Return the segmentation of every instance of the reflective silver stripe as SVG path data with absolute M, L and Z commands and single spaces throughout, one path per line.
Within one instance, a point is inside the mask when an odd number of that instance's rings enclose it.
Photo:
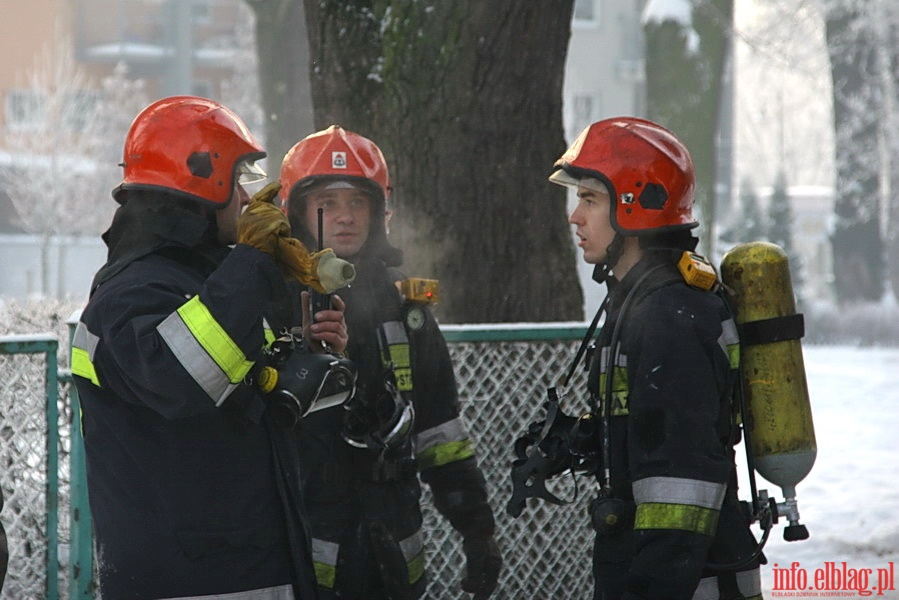
M 424 573 L 425 565 L 425 558 L 423 550 L 423 541 L 421 529 L 411 536 L 401 541 L 399 545 L 407 565 L 408 583 L 413 584 L 421 579 Z
M 93 361 L 100 339 L 89 331 L 83 322 L 79 322 L 74 333 L 71 350 L 71 368 L 72 374 L 87 379 L 97 386 L 101 386 Z
M 404 325 L 398 321 L 389 321 L 382 324 L 387 343 L 389 344 L 408 343 L 408 339 Z
M 600 366 L 602 374 L 606 372 L 609 361 L 609 354 L 612 348 L 608 347 L 602 347 L 601 349 Z M 616 356 L 615 366 L 618 367 L 626 368 L 628 362 L 626 354 L 622 352 L 618 352 Z
M 733 319 L 727 319 L 721 323 L 722 327 L 722 333 L 718 340 L 719 345 L 729 360 L 730 366 L 735 369 L 739 367 L 739 338 L 736 324 Z
M 718 581 L 716 576 L 701 578 L 691 600 L 719 600 L 720 596 L 718 586 Z
M 407 563 L 410 562 L 423 552 L 423 538 L 421 530 L 419 530 L 411 536 L 400 541 L 399 543 L 401 551 Z
M 76 328 L 73 338 L 72 345 L 82 349 L 86 351 L 89 358 L 93 360 L 100 338 L 90 332 L 84 322 L 79 322 Z
M 296 600 L 291 585 L 285 585 L 233 593 L 171 598 L 161 599 L 164 600 Z
M 218 364 L 211 358 L 203 347 L 195 338 L 178 313 L 174 311 L 156 328 L 175 356 L 185 369 L 214 402 L 216 406 L 221 405 L 238 385 L 231 383 L 228 377 Z
M 414 441 L 415 452 L 420 453 L 439 445 L 468 439 L 467 431 L 459 418 L 455 418 L 440 425 L 421 432 L 415 436 Z
M 680 504 L 720 510 L 726 491 L 726 485 L 692 479 L 659 476 L 641 479 L 633 482 L 633 495 L 637 504 L 650 503 Z
M 314 538 L 312 540 L 312 558 L 313 562 L 322 563 L 331 566 L 336 566 L 338 558 L 339 544 L 325 540 Z
M 739 590 L 747 599 L 756 598 L 761 598 L 762 592 L 760 573 L 760 569 L 758 567 L 752 570 L 736 572 L 736 577 L 737 585 Z
M 739 341 L 737 326 L 733 319 L 727 319 L 721 322 L 722 329 L 722 333 L 718 340 L 721 347 L 726 351 L 727 346 L 738 343 Z

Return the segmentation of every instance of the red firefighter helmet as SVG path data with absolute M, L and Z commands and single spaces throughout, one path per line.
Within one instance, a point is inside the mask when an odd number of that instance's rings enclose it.
M 374 187 L 384 201 L 389 197 L 390 187 L 388 169 L 383 154 L 374 142 L 358 134 L 345 130 L 338 125 L 331 125 L 327 129 L 311 134 L 293 146 L 287 153 L 282 163 L 280 174 L 282 210 L 286 213 L 291 195 L 298 183 L 303 188 L 323 178 L 334 178 L 363 180 Z
M 611 196 L 611 221 L 614 228 L 625 236 L 693 228 L 699 224 L 692 216 L 695 180 L 693 162 L 687 149 L 668 129 L 648 120 L 632 117 L 617 117 L 596 122 L 585 129 L 570 147 L 555 163 L 550 180 L 561 185 L 576 187 L 580 178 L 596 178 L 607 186 Z
M 196 96 L 175 96 L 156 101 L 141 111 L 134 120 L 125 140 L 123 162 L 124 178 L 112 195 L 121 203 L 127 190 L 164 190 L 220 208 L 228 204 L 231 198 L 236 177 L 245 183 L 263 178 L 266 174 L 254 163 L 266 155 L 245 124 L 233 111 L 214 101 Z

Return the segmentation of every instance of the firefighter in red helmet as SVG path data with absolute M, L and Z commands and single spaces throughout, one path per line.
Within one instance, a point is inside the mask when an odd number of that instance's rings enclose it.
M 594 555 L 595 599 L 761 598 L 757 548 L 736 496 L 734 450 L 738 430 L 734 399 L 739 353 L 735 324 L 710 263 L 694 252 L 698 240 L 691 232 L 698 224 L 693 216 L 694 172 L 690 153 L 672 132 L 655 123 L 630 116 L 604 120 L 588 126 L 554 165 L 550 181 L 576 190 L 577 204 L 569 218 L 586 262 L 596 265 L 595 278 L 607 285 L 608 293 L 601 309 L 606 316 L 590 354 L 588 384 L 592 419 L 601 427 L 591 450 L 601 459 L 596 474 L 598 493 L 589 506 L 595 533 Z
M 265 177 L 255 162 L 266 154 L 237 115 L 217 102 L 193 96 L 177 96 L 153 102 L 136 117 L 125 140 L 122 183 L 112 192 L 119 205 L 105 238 L 109 259 L 96 275 L 73 340 L 71 365 L 81 404 L 89 496 L 95 532 L 99 589 L 104 598 L 315 598 L 315 584 L 305 517 L 298 507 L 301 485 L 292 432 L 273 424 L 264 395 L 246 383 L 261 359 L 266 336 L 264 322 L 274 329 L 288 326 L 274 306 L 283 302 L 287 277 L 297 277 L 296 263 L 310 256 L 290 238 L 285 216 L 272 205 L 241 215 L 250 201 L 244 183 Z M 340 309 L 322 313 L 319 339 L 338 351 L 346 347 L 346 326 Z
M 304 420 L 298 439 L 305 476 L 305 505 L 310 517 L 313 551 L 320 598 L 420 598 L 426 590 L 420 480 L 429 485 L 436 507 L 462 536 L 466 566 L 461 588 L 485 600 L 496 587 L 502 560 L 494 538 L 494 518 L 472 442 L 460 417 L 455 378 L 447 347 L 429 307 L 401 296 L 397 284 L 406 278 L 397 270 L 403 254 L 389 243 L 386 231 L 390 182 L 386 161 L 377 145 L 361 135 L 334 125 L 300 140 L 285 156 L 281 169 L 281 199 L 295 235 L 309 247 L 322 243 L 356 266 L 356 280 L 343 292 L 349 336 L 347 355 L 359 368 L 356 395 L 343 411 L 323 411 Z

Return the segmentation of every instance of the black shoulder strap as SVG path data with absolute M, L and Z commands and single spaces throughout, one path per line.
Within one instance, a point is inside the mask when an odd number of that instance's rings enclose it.
M 675 270 L 661 268 L 666 265 L 659 265 L 652 268 L 642 275 L 628 295 L 626 304 L 630 307 L 635 306 L 652 292 L 660 288 L 683 280 L 682 276 Z M 607 294 L 588 327 L 567 374 L 563 381 L 563 386 L 567 386 L 583 356 L 594 334 L 602 314 L 607 310 L 610 294 Z

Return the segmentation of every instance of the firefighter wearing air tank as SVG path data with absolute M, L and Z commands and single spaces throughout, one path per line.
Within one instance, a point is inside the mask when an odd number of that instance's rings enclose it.
M 578 451 L 598 456 L 597 493 L 588 506 L 596 535 L 593 557 L 596 599 L 732 599 L 761 597 L 756 545 L 737 500 L 734 448 L 739 436 L 733 397 L 738 378 L 739 346 L 734 319 L 718 289 L 714 268 L 693 252 L 699 240 L 690 231 L 698 225 L 692 214 L 695 171 L 688 151 L 672 132 L 650 121 L 623 116 L 591 124 L 554 165 L 550 181 L 577 189 L 578 204 L 570 216 L 585 261 L 596 265 L 594 279 L 607 285 L 606 316 L 590 354 L 588 384 L 592 412 L 586 417 L 597 425 L 592 447 Z
M 300 423 L 299 455 L 306 471 L 305 501 L 311 524 L 313 555 L 320 598 L 418 598 L 424 594 L 426 583 L 419 478 L 430 486 L 435 506 L 461 535 L 467 564 L 460 566 L 461 587 L 476 598 L 487 598 L 495 588 L 502 560 L 494 538 L 494 516 L 487 500 L 485 481 L 476 463 L 473 444 L 460 418 L 453 368 L 444 340 L 428 305 L 438 292 L 432 281 L 408 280 L 397 270 L 403 254 L 387 241 L 387 201 L 390 190 L 387 166 L 381 151 L 371 140 L 335 125 L 302 139 L 285 156 L 281 169 L 281 202 L 295 233 L 310 249 L 322 242 L 356 267 L 356 278 L 351 287 L 339 293 L 345 302 L 349 340 L 346 354 L 358 367 L 357 394 L 343 410 L 328 410 L 310 415 Z

